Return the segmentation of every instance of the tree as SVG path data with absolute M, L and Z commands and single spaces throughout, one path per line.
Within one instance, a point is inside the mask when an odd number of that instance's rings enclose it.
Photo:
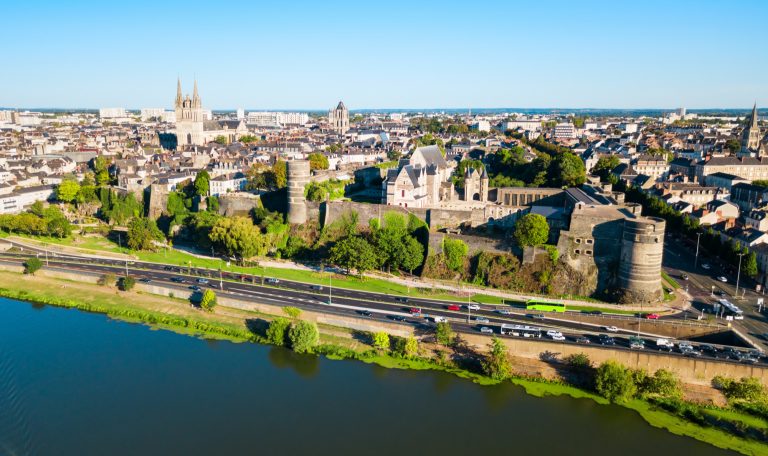
M 288 332 L 288 336 L 293 350 L 298 353 L 303 353 L 308 352 L 319 342 L 319 333 L 316 324 L 308 321 L 301 320 L 293 323 Z
M 603 181 L 605 181 L 612 170 L 617 167 L 620 163 L 619 157 L 616 155 L 609 155 L 605 156 L 601 156 L 591 171 L 594 174 L 600 176 Z
M 759 402 L 766 399 L 766 389 L 756 377 L 746 377 L 742 378 L 738 381 L 728 377 L 716 376 L 712 382 L 715 387 L 721 390 L 726 397 L 730 400 L 741 400 L 751 402 Z
M 373 334 L 373 346 L 379 350 L 385 351 L 390 349 L 390 336 L 385 332 L 381 331 Z
M 259 141 L 259 138 L 253 135 L 244 135 L 239 138 L 239 142 L 247 144 L 255 143 Z
M 200 170 L 197 174 L 194 181 L 195 194 L 198 196 L 205 196 L 209 193 L 210 185 L 210 177 L 209 173 L 205 170 Z
M 643 382 L 639 385 L 641 393 L 646 394 L 674 398 L 680 397 L 682 393 L 680 381 L 674 373 L 665 369 L 660 369 L 655 372 L 653 376 L 646 376 Z
M 290 325 L 290 321 L 284 318 L 277 318 L 271 321 L 266 331 L 266 336 L 269 343 L 279 346 L 285 345 L 287 335 Z
M 440 344 L 445 346 L 450 345 L 454 338 L 454 334 L 452 328 L 448 322 L 441 322 L 436 324 L 435 333 L 436 341 Z
M 739 140 L 737 139 L 732 138 L 732 139 L 727 140 L 725 144 L 725 148 L 728 150 L 733 154 L 735 154 L 741 150 L 741 144 Z
M 207 196 L 206 201 L 207 211 L 211 212 L 218 213 L 220 206 L 218 197 L 214 196 Z
M 124 276 L 119 279 L 118 284 L 118 288 L 123 291 L 130 291 L 135 285 L 135 280 L 133 277 L 129 276 Z
M 403 355 L 409 357 L 416 356 L 419 350 L 419 346 L 418 342 L 416 338 L 412 336 L 407 338 L 406 337 L 402 352 Z
M 347 269 L 348 271 L 355 270 L 362 276 L 367 271 L 373 269 L 377 266 L 378 261 L 376 253 L 372 245 L 365 239 L 359 236 L 349 236 L 340 240 L 330 249 L 328 259 L 333 264 Z
M 445 237 L 442 242 L 442 249 L 447 265 L 451 270 L 458 271 L 462 269 L 464 265 L 464 261 L 468 252 L 468 245 L 463 241 L 459 239 L 453 239 Z
M 27 260 L 23 263 L 24 269 L 24 273 L 27 274 L 34 275 L 35 272 L 42 268 L 43 265 L 41 260 L 36 257 L 32 257 Z
M 213 290 L 207 288 L 203 293 L 200 303 L 200 307 L 205 310 L 212 313 L 217 303 L 217 298 Z
M 546 218 L 539 214 L 529 213 L 520 218 L 516 223 L 513 237 L 518 245 L 522 248 L 528 246 L 533 246 L 543 244 L 547 242 L 549 234 L 549 227 Z
M 637 390 L 631 370 L 613 361 L 607 361 L 599 366 L 596 373 L 595 382 L 595 386 L 598 393 L 612 402 L 623 402 L 632 398 L 635 394 Z
M 127 240 L 127 246 L 132 250 L 154 250 L 155 246 L 154 242 L 166 239 L 154 220 L 145 218 L 133 218 L 128 225 Z
M 228 142 L 227 136 L 219 135 L 214 138 L 214 142 L 215 142 L 220 145 L 226 145 Z
M 243 258 L 249 258 L 261 253 L 265 246 L 264 242 L 264 238 L 259 228 L 253 224 L 250 218 L 244 217 L 222 217 L 217 220 L 210 230 L 209 237 L 210 241 L 225 251 L 229 255 L 237 255 Z
M 573 187 L 583 184 L 586 180 L 586 174 L 584 164 L 580 157 L 570 152 L 558 154 L 553 160 L 548 171 L 550 183 L 553 186 L 562 187 L 560 186 Z
M 274 164 L 271 169 L 270 182 L 270 186 L 275 189 L 281 189 L 287 187 L 287 175 L 286 162 L 278 159 Z
M 325 170 L 329 168 L 329 162 L 327 156 L 318 152 L 316 152 L 309 155 L 308 157 L 310 164 L 310 169 L 314 171 L 315 170 Z
M 98 186 L 103 186 L 108 185 L 110 181 L 110 177 L 109 170 L 110 163 L 106 157 L 100 155 L 94 158 L 92 162 L 91 166 L 94 172 L 96 184 Z
M 80 190 L 80 184 L 76 180 L 70 179 L 66 179 L 61 182 L 58 186 L 56 190 L 56 196 L 59 201 L 66 203 L 70 203 L 74 201 Z
M 511 373 L 511 366 L 508 359 L 506 348 L 501 340 L 495 337 L 493 337 L 489 346 L 490 350 L 488 355 L 482 360 L 482 367 L 484 374 L 493 379 L 499 381 L 503 380 L 509 377 Z
M 749 252 L 747 247 L 745 245 L 744 250 L 748 252 L 743 258 L 742 263 L 742 272 L 749 277 L 753 278 L 757 276 L 758 272 L 757 258 L 755 252 Z
M 114 285 L 116 281 L 115 276 L 114 274 L 110 273 L 105 273 L 98 278 L 97 284 L 102 286 L 106 286 L 108 287 Z
M 411 273 L 422 264 L 424 257 L 424 248 L 422 244 L 412 236 L 407 235 L 401 238 L 403 242 L 399 243 L 400 247 L 396 252 L 395 261 L 398 267 Z

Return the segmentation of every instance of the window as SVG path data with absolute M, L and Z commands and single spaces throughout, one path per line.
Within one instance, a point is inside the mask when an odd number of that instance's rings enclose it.
M 581 239 L 580 238 L 576 238 L 575 240 L 576 244 L 580 244 L 581 243 Z
M 403 190 L 401 190 L 401 197 L 405 197 L 405 191 Z
M 592 250 L 586 250 L 585 253 L 587 255 L 592 255 Z
M 581 251 L 578 249 L 576 249 L 575 252 L 575 254 L 579 255 L 580 253 L 581 255 Z
M 589 245 L 593 244 L 594 240 L 592 239 L 586 239 L 586 244 L 590 244 Z

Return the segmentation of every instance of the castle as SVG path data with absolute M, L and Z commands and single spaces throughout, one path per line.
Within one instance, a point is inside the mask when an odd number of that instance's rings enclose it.
M 201 99 L 198 92 L 197 82 L 195 79 L 192 98 L 188 94 L 183 98 L 180 78 L 177 82 L 177 91 L 175 103 L 177 147 L 182 148 L 186 146 L 202 146 L 222 135 L 229 142 L 234 142 L 241 136 L 247 134 L 247 128 L 243 120 L 226 120 L 218 121 L 205 119 Z

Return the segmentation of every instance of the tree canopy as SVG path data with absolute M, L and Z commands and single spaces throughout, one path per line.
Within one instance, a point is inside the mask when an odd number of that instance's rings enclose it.
M 209 238 L 216 247 L 224 251 L 229 255 L 237 255 L 243 258 L 250 258 L 262 252 L 264 247 L 264 238 L 259 228 L 253 224 L 250 218 L 244 217 L 222 217 L 217 219 L 215 223 L 210 229 Z
M 329 168 L 329 162 L 327 156 L 318 152 L 316 152 L 309 155 L 308 157 L 310 164 L 310 169 L 314 171 L 315 170 L 325 170 Z
M 528 246 L 533 246 L 546 243 L 549 235 L 549 227 L 545 217 L 539 214 L 529 213 L 520 218 L 515 225 L 513 236 L 518 246 L 522 248 Z
M 70 203 L 74 201 L 80 190 L 80 184 L 76 180 L 72 179 L 65 179 L 57 186 L 56 191 L 56 196 L 59 201 L 67 203 Z

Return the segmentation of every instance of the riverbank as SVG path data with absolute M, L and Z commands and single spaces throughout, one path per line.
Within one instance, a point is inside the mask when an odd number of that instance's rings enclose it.
M 192 307 L 184 300 L 134 292 L 120 292 L 113 288 L 45 277 L 33 277 L 11 272 L 0 272 L 0 295 L 9 298 L 104 314 L 112 318 L 147 324 L 154 328 L 166 329 L 183 334 L 242 342 L 268 343 L 263 333 L 270 320 L 286 315 L 272 315 L 219 306 L 214 313 L 203 312 Z M 440 349 L 423 342 L 421 357 L 403 358 L 375 349 L 366 341 L 362 341 L 360 335 L 346 329 L 320 325 L 321 341 L 315 352 L 331 359 L 354 359 L 388 368 L 415 370 L 440 370 L 486 386 L 499 383 L 485 376 L 461 367 L 449 358 L 442 361 L 428 355 Z M 768 446 L 752 440 L 738 438 L 717 428 L 701 426 L 667 412 L 645 401 L 633 400 L 622 405 L 639 413 L 649 424 L 723 448 L 739 451 L 744 454 L 766 454 Z M 511 382 L 525 389 L 527 393 L 536 396 L 567 396 L 583 399 L 590 399 L 600 404 L 608 404 L 605 399 L 591 392 L 567 384 L 539 379 L 513 378 Z M 729 409 L 728 414 L 735 414 L 737 421 L 748 422 L 751 416 Z

